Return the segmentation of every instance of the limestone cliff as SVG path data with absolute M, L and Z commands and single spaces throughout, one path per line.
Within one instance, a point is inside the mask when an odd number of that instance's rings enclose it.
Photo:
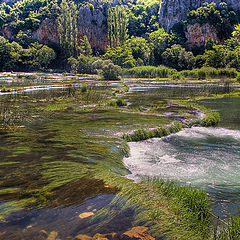
M 118 4 L 118 0 L 109 1 L 93 0 L 89 0 L 90 5 L 83 5 L 79 8 L 78 31 L 78 35 L 79 41 L 86 34 L 92 47 L 98 51 L 105 51 L 108 45 L 107 24 L 107 14 L 109 8 Z M 200 0 L 162 0 L 159 16 L 159 22 L 161 26 L 168 30 L 176 23 L 186 19 L 187 13 L 190 9 L 197 8 L 203 5 L 204 2 L 217 2 L 215 3 L 226 2 L 235 10 L 240 10 L 240 0 L 208 0 L 204 1 Z M 192 25 L 188 25 L 186 29 L 186 36 L 191 45 L 200 45 L 210 38 L 218 40 L 216 29 L 208 24 L 201 26 L 197 23 Z M 39 29 L 31 34 L 33 38 L 47 44 L 59 44 L 59 35 L 56 20 L 46 19 L 40 24 Z M 5 26 L 0 31 L 6 38 L 14 40 L 16 36 L 13 35 L 9 29 Z M 121 4 L 126 4 L 126 2 L 133 2 L 136 0 L 123 0 Z M 18 0 L 0 0 L 0 2 L 14 2 Z
M 218 4 L 222 2 L 225 2 L 236 11 L 240 10 L 240 1 L 238 0 L 162 0 L 162 3 L 159 17 L 159 21 L 162 27 L 163 27 L 167 30 L 168 30 L 175 24 L 181 21 L 186 19 L 188 11 L 191 9 L 200 7 L 206 2 L 211 3 L 209 2 L 214 2 Z
M 197 47 L 204 45 L 205 42 L 210 39 L 220 42 L 220 39 L 218 38 L 217 31 L 215 27 L 207 23 L 208 24 L 200 25 L 199 23 L 195 23 L 195 24 L 187 26 L 186 37 L 189 43 L 191 48 L 195 46 L 199 46 Z
M 103 51 L 107 49 L 108 42 L 107 31 L 107 16 L 108 8 L 110 7 L 109 3 L 104 5 L 100 3 L 95 1 L 93 4 L 94 8 L 90 8 L 90 6 L 81 7 L 79 10 L 78 31 L 79 35 L 79 39 L 83 38 L 84 34 L 85 35 L 87 36 L 92 47 L 92 48 L 99 49 Z

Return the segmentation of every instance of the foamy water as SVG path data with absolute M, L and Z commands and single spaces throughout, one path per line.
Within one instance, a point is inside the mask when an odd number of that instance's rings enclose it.
M 239 206 L 240 202 L 240 131 L 236 130 L 230 130 L 223 128 L 207 128 L 195 127 L 197 128 L 185 129 L 178 133 L 157 140 L 157 138 L 135 143 L 129 143 L 130 147 L 130 158 L 124 158 L 124 164 L 131 172 L 128 177 L 137 181 L 143 177 L 153 177 L 157 176 L 164 179 L 178 180 L 184 183 L 189 183 L 210 193 L 212 197 L 226 208 L 225 203 L 232 202 Z

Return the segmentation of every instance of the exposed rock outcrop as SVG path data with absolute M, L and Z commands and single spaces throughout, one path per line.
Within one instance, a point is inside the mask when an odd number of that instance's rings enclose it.
M 56 21 L 55 21 L 51 19 L 45 19 L 41 24 L 37 31 L 33 33 L 33 39 L 36 39 L 41 42 L 45 44 L 50 44 L 54 43 L 55 44 L 59 44 L 59 34 L 58 27 Z
M 167 0 L 163 0 L 162 3 L 160 11 L 159 20 L 161 26 L 168 30 L 175 24 L 181 21 L 186 19 L 188 11 L 191 9 L 200 7 L 201 6 L 206 2 L 214 2 L 218 4 L 222 2 L 225 2 L 231 7 L 235 10 L 240 10 L 240 1 L 238 0 L 204 0 L 206 1 L 198 0 L 170 0 L 172 1 Z
M 199 23 L 195 23 L 195 24 L 187 26 L 186 37 L 189 43 L 191 48 L 195 46 L 199 46 L 197 47 L 204 45 L 205 42 L 210 39 L 220 42 L 220 40 L 217 35 L 217 31 L 215 27 L 207 23 L 208 24 L 200 25 Z
M 95 50 L 106 51 L 108 45 L 107 22 L 107 16 L 109 8 L 118 4 L 118 0 L 109 1 L 89 0 L 87 5 L 82 5 L 79 10 L 79 17 L 77 25 L 78 29 L 78 35 L 79 43 L 85 34 L 87 36 L 91 45 Z M 226 2 L 231 7 L 236 10 L 240 10 L 240 0 L 208 0 L 204 1 L 200 0 L 162 0 L 159 17 L 159 22 L 161 26 L 168 30 L 175 24 L 186 19 L 188 11 L 193 8 L 197 8 L 203 5 L 204 2 L 216 2 L 214 3 Z M 191 46 L 196 45 L 200 46 L 207 40 L 211 38 L 216 41 L 220 40 L 218 39 L 215 27 L 208 24 L 205 24 L 201 26 L 198 24 L 195 24 L 187 26 L 186 36 Z M 33 33 L 33 38 L 45 44 L 59 44 L 59 34 L 57 24 L 55 20 L 45 19 L 40 25 L 39 29 Z M 6 26 L 0 30 L 0 34 L 11 40 L 15 40 L 15 37 Z M 16 0 L 0 0 L 0 2 L 16 2 Z M 134 0 L 123 0 L 122 4 L 126 4 L 128 2 L 134 2 Z
M 111 6 L 108 4 L 103 5 L 102 3 L 96 2 L 95 1 L 94 8 L 92 8 L 89 6 L 81 7 L 79 10 L 78 31 L 79 35 L 79 39 L 82 39 L 84 35 L 86 35 L 93 49 L 94 48 L 101 49 L 102 51 L 106 51 L 108 43 L 107 26 L 107 16 L 108 8 Z

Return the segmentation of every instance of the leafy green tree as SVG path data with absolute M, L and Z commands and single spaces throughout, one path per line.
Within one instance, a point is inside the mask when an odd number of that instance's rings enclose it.
M 24 54 L 23 57 L 24 60 L 23 61 L 24 65 L 28 68 L 36 70 L 41 69 L 41 70 L 46 69 L 47 69 L 54 60 L 56 58 L 56 54 L 54 50 L 45 45 L 36 42 L 32 44 L 31 45 L 28 49 L 26 49 Z
M 84 35 L 83 39 L 81 41 L 80 47 L 80 51 L 83 55 L 88 56 L 92 55 L 93 51 L 92 53 L 92 49 L 91 46 L 86 35 Z
M 225 67 L 226 62 L 225 61 L 225 51 L 223 46 L 221 45 L 215 45 L 214 47 L 213 45 L 213 50 L 206 50 L 204 54 L 206 61 L 205 65 L 208 66 L 218 68 Z
M 128 34 L 131 36 L 138 36 L 140 37 L 148 33 L 155 31 L 159 28 L 159 24 L 158 20 L 159 12 L 160 7 L 159 0 L 151 0 L 149 1 L 139 1 L 138 0 L 136 4 L 129 5 L 129 7 L 131 11 L 129 14 Z
M 236 25 L 233 32 L 232 31 L 232 35 L 234 38 L 238 38 L 240 41 L 240 24 L 239 24 L 237 25 Z
M 166 66 L 174 68 L 178 70 L 192 69 L 194 64 L 194 57 L 192 53 L 193 52 L 188 52 L 183 48 L 179 45 L 174 45 L 170 48 L 167 48 L 162 55 L 163 61 L 163 62 Z
M 236 14 L 227 4 L 223 2 L 218 5 L 216 3 L 212 2 L 213 3 L 204 3 L 203 6 L 195 10 L 190 11 L 187 16 L 187 21 L 190 25 L 191 24 L 197 23 L 204 24 L 208 23 L 216 28 L 219 39 L 224 40 L 222 39 L 227 39 L 231 34 L 233 30 L 233 26 L 238 22 Z
M 234 68 L 238 70 L 239 72 L 240 70 L 240 46 L 237 46 L 234 50 L 230 51 L 229 50 L 226 54 L 226 61 L 227 67 L 232 68 Z
M 17 66 L 21 60 L 20 59 L 23 50 L 22 48 L 18 43 L 14 42 L 11 43 L 3 37 L 0 36 L 0 70 L 9 70 L 16 69 Z
M 150 48 L 148 43 L 147 40 L 141 37 L 132 37 L 126 41 L 126 45 L 131 49 L 132 53 L 133 56 L 135 60 L 141 59 L 143 62 L 143 63 L 147 64 L 149 62 L 150 52 Z
M 162 28 L 159 29 L 149 34 L 149 37 L 151 49 L 154 60 L 153 59 L 155 65 L 158 65 L 162 63 L 162 55 L 165 50 L 172 45 L 173 45 L 174 41 L 175 41 L 174 36 L 168 33 Z
M 76 4 L 72 1 L 69 1 L 63 0 L 60 5 L 60 12 L 61 12 L 58 18 L 58 22 L 60 37 L 60 45 L 62 53 L 64 59 L 68 59 L 71 56 L 77 57 L 78 48 L 77 35 L 78 35 L 77 24 L 77 8 Z
M 111 48 L 118 46 L 122 46 L 124 44 L 128 37 L 127 31 L 128 22 L 128 18 L 126 8 L 123 6 L 118 5 L 118 6 L 111 8 L 108 11 L 108 37 L 110 49 Z
M 34 40 L 32 38 L 32 32 L 33 31 L 29 30 L 24 31 L 20 30 L 17 35 L 16 38 L 19 44 L 25 48 L 26 48 L 32 43 L 33 43 Z
M 68 63 L 72 72 L 84 74 L 95 74 L 97 73 L 96 66 L 94 63 L 98 58 L 90 56 L 86 56 L 82 54 L 80 55 L 79 55 L 77 59 L 73 57 L 71 57 L 68 59 Z
M 135 66 L 136 64 L 136 62 L 129 47 L 125 45 L 121 46 L 123 47 L 109 48 L 108 49 L 104 56 L 103 54 L 103 59 L 107 60 L 108 59 L 112 61 L 115 64 L 122 67 L 127 68 L 131 68 Z
M 194 60 L 194 68 L 201 68 L 205 65 L 206 61 L 206 57 L 203 55 L 197 55 Z
M 240 42 L 238 38 L 236 37 L 232 37 L 230 38 L 223 42 L 225 43 L 223 45 L 226 50 L 233 51 L 235 48 L 240 46 Z

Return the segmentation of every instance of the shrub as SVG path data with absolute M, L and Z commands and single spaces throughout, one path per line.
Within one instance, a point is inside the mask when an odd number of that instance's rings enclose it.
M 85 84 L 84 83 L 81 87 L 81 92 L 83 93 L 87 92 L 87 85 Z
M 127 102 L 120 98 L 119 98 L 115 101 L 110 102 L 110 106 L 116 106 L 120 107 L 127 106 Z
M 11 92 L 11 89 L 4 87 L 1 89 L 1 92 L 5 93 L 6 92 Z
M 100 69 L 100 73 L 103 77 L 103 79 L 108 80 L 119 80 L 120 78 L 120 74 L 121 68 L 118 66 L 113 64 L 112 62 L 108 61 L 104 61 L 104 63 L 101 70 Z

